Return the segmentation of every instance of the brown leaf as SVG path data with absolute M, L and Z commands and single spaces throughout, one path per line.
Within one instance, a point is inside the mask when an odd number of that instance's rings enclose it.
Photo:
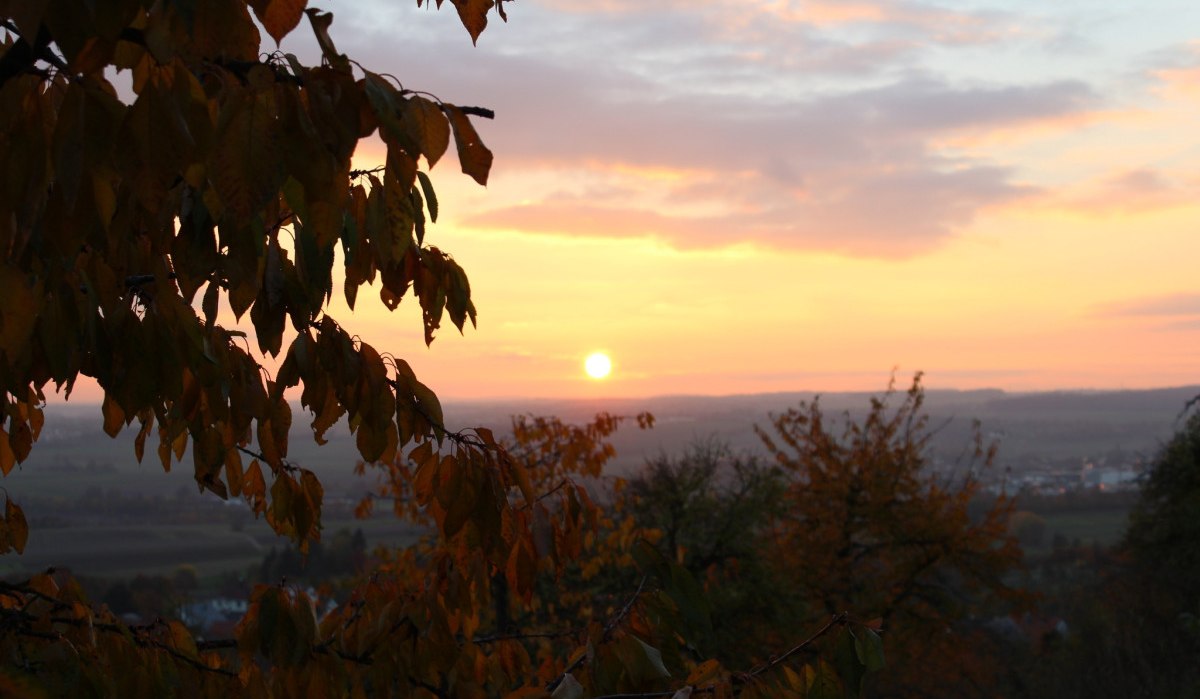
M 495 0 L 453 0 L 461 21 L 472 37 L 473 43 L 477 42 L 478 37 L 487 26 L 487 13 L 493 6 Z
M 106 393 L 102 405 L 102 410 L 104 418 L 104 431 L 111 437 L 115 438 L 125 424 L 125 414 L 121 407 L 111 396 Z
M 16 461 L 15 455 L 10 445 L 9 436 L 4 429 L 0 426 L 0 472 L 7 476 L 15 465 Z
M 452 105 L 444 104 L 443 109 L 449 118 L 452 127 L 461 166 L 463 173 L 468 174 L 480 184 L 486 186 L 493 159 L 493 154 L 482 142 L 469 119 L 460 109 Z
M 252 0 L 250 4 L 258 18 L 267 32 L 275 41 L 278 47 L 284 37 L 298 25 L 307 5 L 307 0 Z
M 338 53 L 328 32 L 333 19 L 332 13 L 320 11 L 314 8 L 304 10 L 308 16 L 324 58 L 334 68 L 346 72 L 350 70 L 349 61 L 345 55 Z
M 408 136 L 418 147 L 420 151 L 426 158 L 431 169 L 447 150 L 450 136 L 450 129 L 445 115 L 437 104 L 419 95 L 404 101 L 405 109 L 401 117 Z
M 23 554 L 28 538 L 28 525 L 22 509 L 9 498 L 6 504 L 5 518 L 12 546 L 18 554 Z
M 259 52 L 260 36 L 251 18 L 244 0 L 206 0 L 194 4 L 195 10 L 192 31 L 193 47 L 200 56 L 206 59 L 219 59 L 243 61 L 256 61 Z

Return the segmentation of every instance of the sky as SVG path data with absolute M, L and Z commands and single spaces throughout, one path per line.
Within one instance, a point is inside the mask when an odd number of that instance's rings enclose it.
M 359 62 L 454 103 L 493 107 L 497 119 L 477 125 L 497 159 L 487 189 L 458 174 L 452 156 L 432 170 L 443 213 L 429 240 L 452 253 L 469 273 L 480 324 L 462 335 L 448 329 L 426 350 L 413 306 L 392 314 L 363 304 L 348 327 L 405 357 L 436 391 L 453 398 L 630 396 L 882 389 L 891 373 L 926 372 L 928 386 L 1022 390 L 1155 387 L 1200 382 L 1200 280 L 1195 272 L 1200 247 L 1200 5 L 1193 2 L 802 2 L 791 0 L 518 0 L 507 5 L 508 23 L 493 20 L 474 48 L 448 5 L 440 14 L 404 1 L 335 5 L 334 41 Z M 582 360 L 596 349 L 610 354 L 615 370 L 604 382 L 586 378 Z M 369 143 L 357 155 L 366 163 L 382 155 Z
M 497 118 L 476 125 L 497 158 L 486 189 L 460 174 L 451 154 L 432 170 L 442 213 L 426 240 L 451 253 L 469 273 L 480 322 L 462 335 L 449 327 L 426 349 L 415 302 L 393 312 L 362 300 L 353 314 L 339 301 L 328 312 L 367 342 L 403 357 L 445 399 L 637 396 L 883 389 L 890 375 L 924 370 L 929 387 L 1028 390 L 1154 387 L 1200 383 L 1200 127 L 1200 3 L 1151 0 L 974 1 L 620 0 L 519 0 L 507 4 L 508 23 L 494 17 L 474 48 L 448 2 L 440 13 L 405 0 L 332 4 L 337 47 L 363 65 L 453 103 L 493 108 Z M 587 378 L 582 362 L 594 350 L 611 355 L 614 372 L 602 382 Z M 311 37 L 303 24 L 281 48 L 314 57 Z M 382 163 L 381 145 L 364 142 L 355 157 L 364 167 Z

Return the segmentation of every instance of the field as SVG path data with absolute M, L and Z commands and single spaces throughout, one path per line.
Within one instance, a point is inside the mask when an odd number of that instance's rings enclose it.
M 1051 542 L 1056 534 L 1061 534 L 1069 543 L 1079 540 L 1082 545 L 1098 544 L 1102 546 L 1107 546 L 1117 543 L 1124 533 L 1127 522 L 1127 512 L 1114 509 L 1100 509 L 1095 511 L 1048 514 L 1043 516 L 1047 524 L 1046 543 Z
M 187 525 L 149 523 L 141 526 L 109 525 L 32 529 L 25 555 L 0 558 L 0 577 L 26 576 L 52 566 L 70 569 L 78 574 L 114 579 L 135 577 L 139 573 L 168 575 L 180 565 L 193 565 L 204 579 L 227 573 L 240 573 L 259 563 L 272 547 L 281 548 L 288 542 L 277 537 L 262 520 L 253 521 L 237 532 L 228 526 L 199 524 Z M 337 520 L 325 522 L 324 531 L 328 535 L 341 529 L 362 529 L 370 546 L 383 545 L 403 546 L 415 542 L 420 530 L 386 515 L 365 520 Z

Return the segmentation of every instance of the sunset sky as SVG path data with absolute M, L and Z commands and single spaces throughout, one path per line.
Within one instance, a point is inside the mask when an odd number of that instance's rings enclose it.
M 475 48 L 449 5 L 437 13 L 408 1 L 337 4 L 332 32 L 338 47 L 363 65 L 454 103 L 494 108 L 497 118 L 476 123 L 497 159 L 486 190 L 460 174 L 451 155 L 432 171 L 443 215 L 426 240 L 452 253 L 470 275 L 480 326 L 462 335 L 446 329 L 425 349 L 415 303 L 392 313 L 362 300 L 353 318 L 340 302 L 329 312 L 364 339 L 409 360 L 420 377 L 446 398 L 641 396 L 883 388 L 891 371 L 925 370 L 930 387 L 1033 389 L 1149 387 L 1200 383 L 1200 33 L 1200 4 L 1190 1 L 801 2 L 792 0 L 520 0 L 508 4 L 509 23 L 494 18 Z M 583 359 L 597 349 L 612 356 L 613 374 L 599 382 L 584 374 Z M 282 48 L 315 58 L 310 33 L 303 24 Z M 357 157 L 366 166 L 383 161 L 378 144 L 364 144 Z
M 452 157 L 433 170 L 444 213 L 430 240 L 455 255 L 471 276 L 480 327 L 463 335 L 445 331 L 425 350 L 414 309 L 360 311 L 351 325 L 367 340 L 405 355 L 428 383 L 447 397 L 641 395 L 881 388 L 891 370 L 925 370 L 931 387 L 1030 389 L 1163 386 L 1200 382 L 1200 123 L 1200 6 L 1193 2 L 813 2 L 750 0 L 521 0 L 508 4 L 509 23 L 494 19 L 474 49 L 449 5 L 441 14 L 390 1 L 335 6 L 334 38 L 352 58 L 452 102 L 492 107 L 498 118 L 479 127 L 497 160 L 486 190 L 459 175 Z M 582 359 L 595 349 L 609 352 L 615 369 L 603 383 L 586 378 Z M 366 163 L 380 154 L 368 145 L 359 155 Z

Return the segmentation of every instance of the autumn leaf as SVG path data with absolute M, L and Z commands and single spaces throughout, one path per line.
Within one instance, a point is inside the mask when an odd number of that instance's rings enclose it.
M 274 39 L 277 45 L 281 44 L 282 39 L 298 25 L 307 5 L 307 0 L 251 0 L 250 4 L 256 15 L 269 35 Z
M 449 118 L 455 140 L 460 163 L 463 173 L 470 176 L 481 185 L 486 185 L 493 159 L 492 153 L 482 142 L 469 119 L 459 108 L 448 104 L 443 104 L 442 108 Z
M 487 26 L 487 14 L 497 0 L 452 0 L 463 24 L 471 36 L 473 43 L 477 43 L 477 39 Z

